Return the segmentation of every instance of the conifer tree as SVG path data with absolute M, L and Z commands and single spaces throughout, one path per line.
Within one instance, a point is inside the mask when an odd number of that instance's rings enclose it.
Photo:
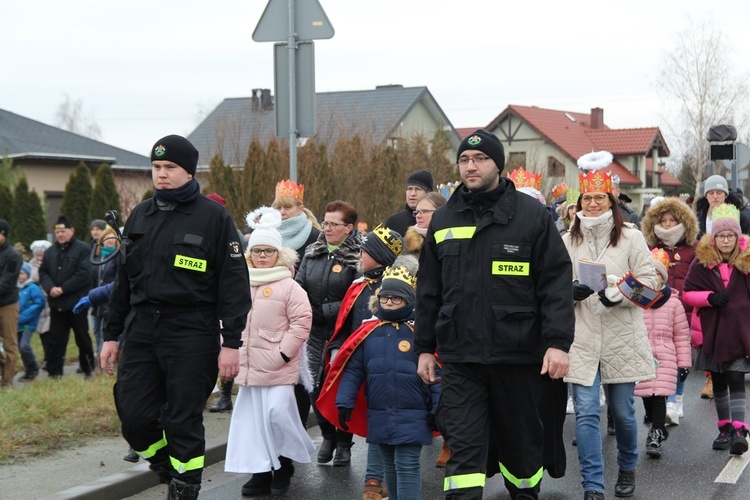
M 35 191 L 30 192 L 27 180 L 25 176 L 21 176 L 16 187 L 14 195 L 14 202 L 12 211 L 13 229 L 11 234 L 13 242 L 21 242 L 27 249 L 32 241 L 46 238 L 45 220 L 39 198 Z
M 118 192 L 115 184 L 113 172 L 109 165 L 105 164 L 98 168 L 95 178 L 95 186 L 92 193 L 88 216 L 89 221 L 96 219 L 103 219 L 106 212 L 110 210 L 116 210 L 118 214 L 122 211 Z
M 13 227 L 12 218 L 13 195 L 9 187 L 4 184 L 0 184 L 0 219 L 5 220 Z
M 89 168 L 84 163 L 80 163 L 71 175 L 65 187 L 61 209 L 61 213 L 65 215 L 71 223 L 75 229 L 75 233 L 77 238 L 83 241 L 87 241 L 89 237 L 89 233 L 88 229 L 90 221 L 89 216 L 89 207 L 91 200 L 93 188 L 91 184 Z

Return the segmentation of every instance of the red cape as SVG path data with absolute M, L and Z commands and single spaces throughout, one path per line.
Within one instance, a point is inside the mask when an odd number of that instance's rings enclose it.
M 340 348 L 327 374 L 316 403 L 319 412 L 332 424 L 343 431 L 339 425 L 338 410 L 335 403 L 341 376 L 351 356 L 359 345 L 365 340 L 374 329 L 387 322 L 378 320 L 364 321 L 360 328 L 353 332 Z M 358 392 L 351 419 L 347 424 L 349 428 L 348 432 L 364 437 L 367 435 L 367 405 L 364 394 L 364 385 L 363 383 Z
M 366 280 L 351 284 L 342 300 L 338 315 L 336 321 L 333 333 L 327 343 L 328 346 L 340 333 L 343 326 L 357 299 L 368 284 Z M 330 362 L 330 358 L 327 346 L 325 350 L 324 361 L 326 367 Z

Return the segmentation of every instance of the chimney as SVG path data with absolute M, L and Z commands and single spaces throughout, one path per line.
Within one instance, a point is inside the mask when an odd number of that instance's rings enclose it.
M 603 109 L 598 107 L 591 109 L 590 122 L 590 127 L 594 129 L 599 129 L 599 130 L 603 129 L 604 125 L 603 120 Z
M 252 92 L 251 102 L 252 104 L 252 111 L 266 111 L 273 110 L 273 103 L 270 89 L 253 89 Z

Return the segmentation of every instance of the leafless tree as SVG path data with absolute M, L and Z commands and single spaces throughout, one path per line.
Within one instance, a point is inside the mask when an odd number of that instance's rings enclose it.
M 64 101 L 58 107 L 56 118 L 56 125 L 65 130 L 97 140 L 101 138 L 101 131 L 92 113 L 87 115 L 84 111 L 82 100 L 78 99 L 73 102 L 68 94 L 64 94 Z
M 676 122 L 666 124 L 677 144 L 673 144 L 673 165 L 683 164 L 689 168 L 695 183 L 697 196 L 700 183 L 706 175 L 706 166 L 709 160 L 709 145 L 706 138 L 709 127 L 718 124 L 731 124 L 740 129 L 747 121 L 748 75 L 736 75 L 731 60 L 731 46 L 726 37 L 714 24 L 711 19 L 696 22 L 688 17 L 688 26 L 676 35 L 676 46 L 665 54 L 657 85 L 662 92 L 679 106 L 679 116 Z

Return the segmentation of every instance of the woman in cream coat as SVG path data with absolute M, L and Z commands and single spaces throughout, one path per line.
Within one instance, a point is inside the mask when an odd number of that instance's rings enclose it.
M 576 316 L 575 339 L 570 350 L 570 371 L 565 381 L 573 384 L 576 414 L 576 438 L 585 499 L 603 498 L 605 487 L 600 422 L 599 386 L 605 384 L 616 431 L 619 473 L 615 488 L 615 496 L 631 496 L 635 489 L 635 469 L 638 457 L 638 442 L 634 400 L 635 382 L 654 378 L 654 362 L 641 309 L 622 296 L 615 283 L 629 271 L 641 282 L 652 288 L 657 287 L 657 277 L 651 256 L 643 235 L 632 224 L 624 223 L 611 189 L 611 179 L 608 173 L 597 170 L 589 174 L 580 176 L 582 193 L 577 203 L 577 213 L 570 231 L 562 237 L 573 263 L 575 312 Z M 607 265 L 607 287 L 598 293 L 585 285 L 578 283 L 578 262 L 581 258 Z

